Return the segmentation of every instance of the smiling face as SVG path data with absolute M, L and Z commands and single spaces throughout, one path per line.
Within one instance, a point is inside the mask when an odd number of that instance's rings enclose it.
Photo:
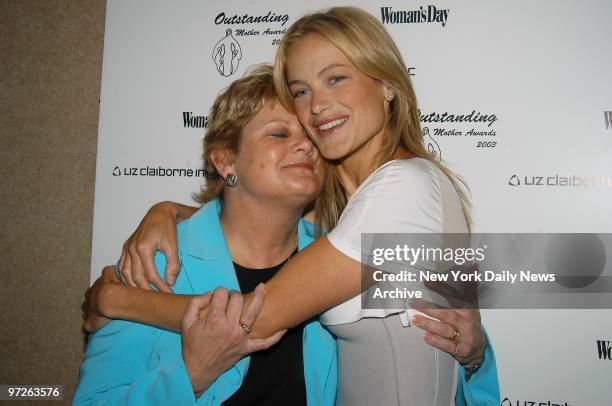
M 287 55 L 287 63 L 286 76 L 298 118 L 325 158 L 334 160 L 347 158 L 364 146 L 382 138 L 389 113 L 389 102 L 384 98 L 391 90 L 381 82 L 366 75 L 357 69 L 342 51 L 318 33 L 310 33 L 291 47 Z
M 247 197 L 263 202 L 280 201 L 304 206 L 311 202 L 319 193 L 322 185 L 322 166 L 316 149 L 305 133 L 296 116 L 285 110 L 278 101 L 270 102 L 265 103 L 254 117 L 242 129 L 238 151 L 233 158 L 231 165 L 223 170 L 227 172 L 236 174 L 239 180 L 236 188 L 226 188 L 226 192 L 240 193 Z

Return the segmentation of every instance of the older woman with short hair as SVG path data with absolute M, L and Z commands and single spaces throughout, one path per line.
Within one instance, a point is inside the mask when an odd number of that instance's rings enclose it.
M 211 123 L 204 141 L 204 165 L 208 181 L 197 198 L 204 204 L 190 219 L 178 225 L 178 246 L 182 270 L 173 288 L 177 294 L 197 295 L 222 287 L 228 290 L 250 292 L 271 278 L 292 254 L 312 241 L 312 231 L 301 217 L 305 208 L 320 192 L 322 181 L 322 167 L 316 150 L 294 115 L 286 111 L 276 99 L 270 66 L 262 65 L 252 70 L 217 97 L 210 115 Z M 197 322 L 197 310 L 207 304 L 218 309 L 213 317 L 207 316 L 210 326 L 188 340 L 176 333 L 133 322 L 112 320 L 90 336 L 73 403 L 78 404 L 227 404 L 288 404 L 333 405 L 336 397 L 336 344 L 330 333 L 314 318 L 289 329 L 277 345 L 264 352 L 240 359 L 246 352 L 269 347 L 278 337 L 243 345 L 242 352 L 226 343 L 210 340 L 221 329 L 229 329 L 227 337 L 234 337 L 237 330 L 246 340 L 248 328 L 255 320 L 242 314 L 241 295 L 218 290 L 214 293 L 223 297 L 202 300 L 188 308 L 181 327 L 183 332 Z M 155 294 L 112 283 L 93 286 L 102 314 L 110 305 L 120 309 L 115 318 L 130 319 L 120 311 L 134 306 L 134 293 Z M 225 369 L 213 370 L 192 355 L 199 347 L 214 347 L 207 354 L 213 358 L 226 358 Z M 162 270 L 165 264 L 164 255 L 156 255 L 156 265 Z M 226 306 L 218 306 L 225 294 Z

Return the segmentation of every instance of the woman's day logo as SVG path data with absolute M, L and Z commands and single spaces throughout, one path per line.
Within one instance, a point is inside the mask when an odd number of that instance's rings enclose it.
M 217 70 L 222 76 L 227 77 L 235 73 L 238 68 L 240 61 L 242 58 L 242 53 L 240 45 L 233 36 L 231 29 L 227 29 L 225 37 L 219 40 L 213 49 L 212 56 L 213 62 L 215 63 Z

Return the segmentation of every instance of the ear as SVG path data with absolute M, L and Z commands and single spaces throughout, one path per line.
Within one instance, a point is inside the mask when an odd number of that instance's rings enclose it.
M 230 174 L 236 174 L 234 162 L 234 153 L 227 149 L 217 149 L 210 152 L 210 158 L 215 167 L 217 171 L 224 179 Z
M 389 102 L 393 101 L 396 95 L 396 92 L 393 86 L 385 82 L 383 82 L 383 94 L 385 99 Z

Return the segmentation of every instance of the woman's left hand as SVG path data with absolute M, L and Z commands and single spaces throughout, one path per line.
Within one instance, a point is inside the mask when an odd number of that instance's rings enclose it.
M 462 365 L 467 368 L 474 367 L 482 362 L 486 345 L 486 339 L 481 324 L 480 312 L 477 305 L 476 284 L 466 284 L 463 295 L 451 286 L 442 282 L 430 283 L 426 281 L 425 286 L 444 297 L 454 308 L 447 308 L 421 300 L 415 300 L 410 302 L 413 308 L 438 320 L 418 315 L 413 316 L 411 324 L 426 331 L 424 338 L 425 342 L 450 354 Z
M 94 332 L 110 321 L 104 314 L 102 310 L 102 299 L 109 285 L 114 284 L 120 284 L 120 281 L 115 270 L 115 266 L 106 266 L 103 270 L 101 275 L 90 288 L 88 288 L 85 294 L 85 298 L 81 308 L 83 312 L 83 326 L 86 331 L 90 333 Z
M 486 339 L 480 323 L 480 314 L 478 309 L 460 309 L 415 307 L 415 309 L 439 320 L 439 321 L 418 315 L 413 316 L 411 324 L 426 331 L 424 338 L 425 342 L 450 354 L 461 364 L 469 368 L 479 364 L 483 358 L 486 345 Z M 457 331 L 457 338 L 454 337 Z

